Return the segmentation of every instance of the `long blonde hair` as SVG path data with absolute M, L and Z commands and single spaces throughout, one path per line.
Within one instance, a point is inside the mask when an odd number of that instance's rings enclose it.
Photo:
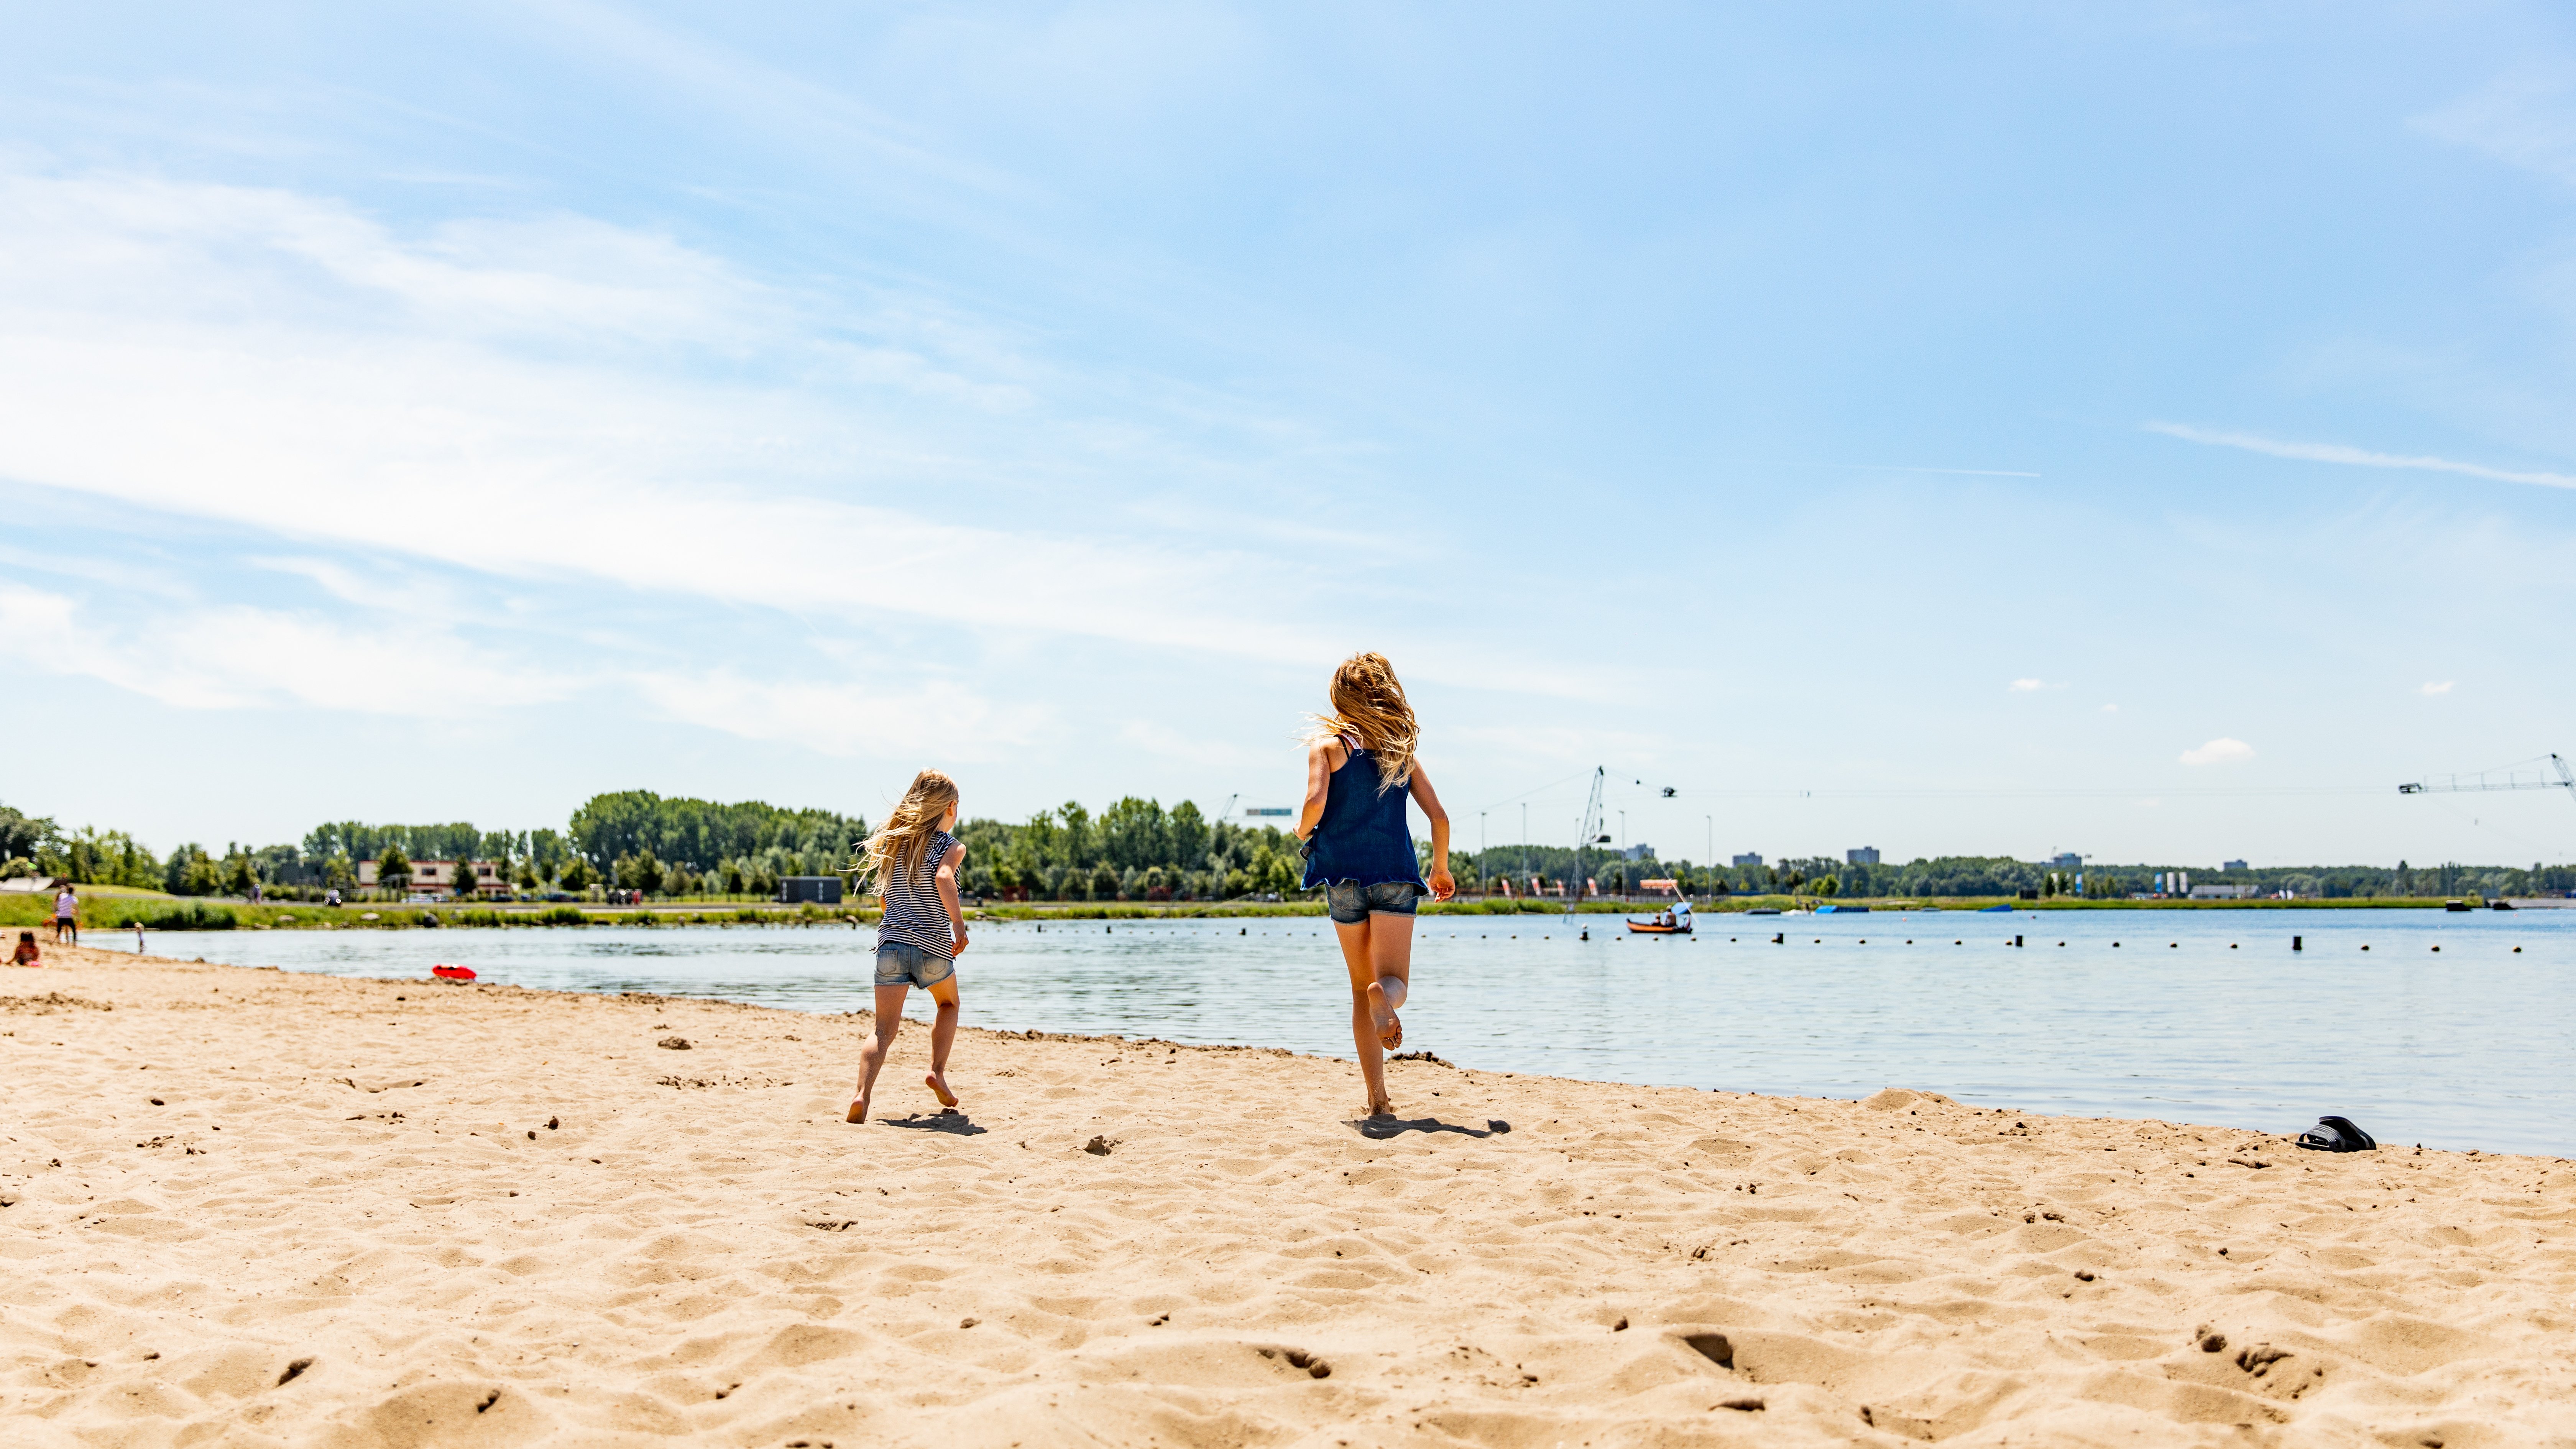
M 910 880 L 919 872 L 934 834 L 942 828 L 948 809 L 959 800 L 959 789 L 952 779 L 934 768 L 920 771 L 880 829 L 863 841 L 852 871 L 863 877 L 873 873 L 881 889 L 895 878 Z
M 1309 740 L 1349 736 L 1375 756 L 1380 778 L 1378 791 L 1381 795 L 1408 783 L 1419 738 L 1418 722 L 1390 662 L 1383 655 L 1364 651 L 1345 660 L 1334 672 L 1328 692 L 1333 713 L 1311 717 L 1316 727 Z

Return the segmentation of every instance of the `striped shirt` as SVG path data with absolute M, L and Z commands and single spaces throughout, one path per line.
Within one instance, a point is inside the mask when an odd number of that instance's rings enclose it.
M 942 959 L 953 959 L 954 941 L 946 908 L 935 886 L 935 873 L 940 863 L 959 843 L 945 831 L 934 832 L 917 872 L 903 879 L 899 863 L 891 874 L 878 881 L 884 907 L 877 945 L 900 943 L 913 946 Z

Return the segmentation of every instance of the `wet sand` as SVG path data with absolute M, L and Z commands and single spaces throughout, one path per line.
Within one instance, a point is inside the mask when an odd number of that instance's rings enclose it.
M 9 1260 L 0 1398 L 13 1445 L 545 1444 L 933 1445 L 2314 1444 L 2478 1446 L 2576 1443 L 2576 1169 L 2557 1159 L 2388 1150 L 2333 1157 L 2234 1129 L 1979 1112 L 1897 1087 L 1859 1104 L 1517 1077 L 1412 1061 L 1391 1068 L 1401 1119 L 1364 1131 L 1352 1066 L 1278 1052 L 964 1031 L 951 1074 L 965 1114 L 943 1117 L 920 1082 L 927 1032 L 907 1027 L 865 1128 L 840 1123 L 866 1021 L 695 1001 L 344 979 L 48 949 L 46 968 L 0 975 L 0 1239 Z

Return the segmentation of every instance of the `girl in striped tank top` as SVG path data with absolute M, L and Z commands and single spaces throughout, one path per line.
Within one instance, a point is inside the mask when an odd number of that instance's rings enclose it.
M 961 1009 L 953 961 L 969 945 L 957 887 L 967 849 L 948 832 L 958 819 L 959 791 L 953 780 L 936 770 L 921 770 L 883 827 L 863 843 L 855 871 L 862 877 L 873 874 L 884 906 L 875 959 L 874 1037 L 863 1046 L 856 1094 L 844 1120 L 861 1124 L 867 1119 L 873 1086 L 902 1025 L 902 1013 L 909 988 L 917 983 L 930 993 L 936 1010 L 931 1037 L 931 1065 L 924 1082 L 946 1109 L 959 1104 L 944 1076 Z

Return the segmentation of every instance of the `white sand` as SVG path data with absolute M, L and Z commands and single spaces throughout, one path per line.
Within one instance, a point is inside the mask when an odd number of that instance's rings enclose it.
M 918 1082 L 927 1033 L 908 1026 L 879 1094 L 890 1123 L 841 1124 L 864 1017 L 309 976 L 49 950 L 47 968 L 0 977 L 0 1245 L 8 1257 L 0 1425 L 18 1446 L 541 1444 L 966 1445 L 2327 1444 L 2576 1444 L 2576 1170 L 2557 1160 L 2393 1151 L 2329 1157 L 2244 1131 L 1984 1113 L 1893 1090 L 1865 1105 L 1615 1086 L 1398 1064 L 1392 1086 L 1406 1116 L 1445 1124 L 1372 1141 L 1354 1131 L 1355 1069 L 1279 1053 L 965 1032 L 952 1075 L 970 1118 L 943 1126 Z M 35 1004 L 47 992 L 113 1007 Z

